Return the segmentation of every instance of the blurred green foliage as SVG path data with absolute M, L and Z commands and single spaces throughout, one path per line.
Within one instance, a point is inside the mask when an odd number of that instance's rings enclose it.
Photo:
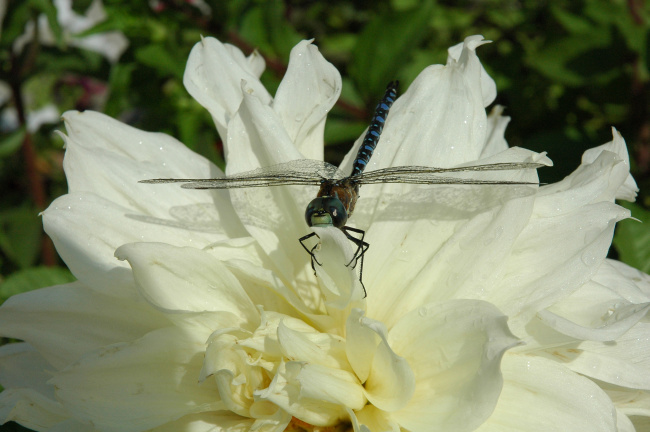
M 627 141 L 641 192 L 634 214 L 647 224 L 625 221 L 618 230 L 613 255 L 648 271 L 650 244 L 648 224 L 650 155 L 649 79 L 650 75 L 650 5 L 638 0 L 559 0 L 545 3 L 535 0 L 476 0 L 470 1 L 402 0 L 367 2 L 342 1 L 166 0 L 139 2 L 104 0 L 105 18 L 89 29 L 77 34 L 59 20 L 52 0 L 8 1 L 0 36 L 0 81 L 7 83 L 7 96 L 0 101 L 0 285 L 0 295 L 72 280 L 45 239 L 38 213 L 65 191 L 62 141 L 52 134 L 63 125 L 49 122 L 33 130 L 26 129 L 29 116 L 51 103 L 61 112 L 71 109 L 95 109 L 145 130 L 167 132 L 222 166 L 221 143 L 208 113 L 187 94 L 182 83 L 184 64 L 193 45 L 203 36 L 214 36 L 249 53 L 256 47 L 268 62 L 262 80 L 273 93 L 286 68 L 290 50 L 300 39 L 313 38 L 326 58 L 340 70 L 345 80 L 341 100 L 332 112 L 326 127 L 327 159 L 336 164 L 367 125 L 369 113 L 388 80 L 399 79 L 405 89 L 426 65 L 446 62 L 446 49 L 473 34 L 481 34 L 495 43 L 481 47 L 478 54 L 498 86 L 498 102 L 513 118 L 506 135 L 510 144 L 548 153 L 557 166 L 541 172 L 543 182 L 557 181 L 577 167 L 583 150 L 611 140 L 611 125 L 620 130 Z M 116 62 L 78 45 L 79 40 L 119 30 L 130 44 Z M 17 51 L 16 44 L 28 26 L 40 22 L 50 28 L 51 42 L 43 43 L 34 38 Z M 84 14 L 95 2 L 73 1 L 74 13 Z

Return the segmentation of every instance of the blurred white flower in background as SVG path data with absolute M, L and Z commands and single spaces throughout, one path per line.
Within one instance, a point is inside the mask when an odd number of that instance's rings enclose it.
M 629 216 L 613 199 L 634 199 L 636 191 L 623 138 L 614 129 L 612 141 L 585 153 L 581 167 L 561 182 L 540 187 L 364 185 L 351 224 L 366 231 L 365 300 L 355 273 L 345 265 L 353 251 L 347 239 L 335 228 L 317 229 L 322 242 L 316 278 L 297 239 L 308 232 L 302 212 L 317 191 L 301 186 L 213 191 L 184 190 L 175 185 L 145 185 L 137 181 L 150 178 L 209 178 L 223 175 L 215 166 L 168 135 L 142 132 L 94 112 L 67 112 L 65 169 L 70 190 L 43 213 L 45 229 L 78 282 L 14 296 L 0 308 L 0 334 L 26 341 L 0 347 L 0 419 L 16 421 L 34 430 L 121 431 L 308 430 L 441 431 L 632 431 L 650 415 L 650 362 L 647 318 L 650 277 L 616 261 L 606 259 L 616 222 Z M 208 37 L 194 47 L 186 67 L 185 86 L 211 114 L 225 145 L 229 174 L 302 158 L 323 159 L 323 123 L 341 91 L 341 77 L 310 42 L 302 42 L 293 49 L 287 73 L 273 98 L 259 81 L 265 63 L 259 55 L 244 56 L 238 49 Z M 495 99 L 496 87 L 474 53 L 483 40 L 475 35 L 449 50 L 448 64 L 427 67 L 394 104 L 368 170 L 401 165 L 450 166 L 529 161 L 551 164 L 545 156 L 518 148 L 508 148 L 503 135 L 508 120 L 497 107 L 488 117 L 484 109 Z M 537 182 L 536 173 L 525 171 L 487 173 L 487 179 Z M 340 167 L 348 173 L 360 139 Z
M 81 37 L 77 35 L 105 21 L 107 17 L 101 0 L 93 0 L 84 15 L 77 14 L 72 8 L 72 0 L 53 0 L 57 13 L 57 20 L 63 32 L 63 41 L 65 45 L 88 50 L 99 53 L 114 64 L 128 47 L 128 40 L 121 32 L 115 31 L 103 32 Z M 57 105 L 49 100 L 42 104 L 43 92 L 23 89 L 23 103 L 26 108 L 25 117 L 27 130 L 32 133 L 36 132 L 42 126 L 46 124 L 57 124 L 60 120 L 61 114 Z M 32 20 L 27 22 L 24 33 L 17 38 L 12 45 L 14 53 L 21 53 L 30 42 L 38 35 L 38 42 L 45 46 L 56 46 L 57 40 L 44 13 L 37 17 L 38 33 Z M 16 108 L 11 102 L 12 98 L 11 89 L 8 83 L 0 80 L 0 107 L 5 107 L 0 114 L 0 131 L 5 133 L 13 131 L 20 127 L 19 115 Z M 98 100 L 105 98 L 98 86 L 93 86 L 91 79 L 81 77 L 76 85 L 80 85 L 90 93 L 99 94 Z M 7 0 L 0 0 L 0 29 L 1 31 L 8 4 Z
M 72 0 L 53 0 L 57 13 L 57 20 L 63 32 L 64 44 L 99 53 L 113 63 L 117 61 L 128 46 L 128 40 L 121 32 L 115 31 L 104 32 L 85 36 L 76 36 L 106 20 L 107 16 L 101 0 L 93 0 L 83 16 L 78 14 L 72 9 Z M 24 33 L 14 41 L 13 48 L 14 52 L 21 52 L 28 43 L 37 35 L 40 43 L 47 46 L 53 46 L 57 43 L 56 38 L 44 14 L 40 14 L 37 21 L 38 31 L 37 33 L 33 21 L 28 22 Z

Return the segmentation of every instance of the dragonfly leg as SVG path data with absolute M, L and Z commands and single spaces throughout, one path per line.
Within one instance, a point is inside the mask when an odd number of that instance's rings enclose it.
M 322 266 L 322 264 L 317 260 L 313 251 L 317 248 L 318 244 L 318 243 L 313 247 L 310 249 L 306 246 L 304 242 L 309 239 L 315 236 L 318 237 L 317 233 L 311 233 L 306 235 L 300 238 L 299 241 L 301 245 L 311 257 L 311 266 L 315 274 L 315 269 L 314 262 L 320 266 Z
M 357 245 L 357 249 L 354 255 L 350 261 L 346 266 L 350 266 L 354 262 L 353 268 L 355 268 L 359 260 L 361 260 L 359 275 L 359 280 L 361 284 L 364 291 L 364 299 L 367 295 L 367 292 L 363 283 L 362 278 L 363 272 L 364 256 L 369 247 L 369 243 L 364 241 L 365 235 L 365 231 L 355 228 L 345 226 L 341 228 L 344 233 L 348 239 L 356 245 Z M 351 235 L 348 231 L 356 233 L 361 235 L 361 238 L 357 238 Z
M 354 254 L 351 260 L 345 266 L 350 266 L 354 260 L 353 268 L 355 268 L 360 258 L 363 264 L 363 256 L 369 247 L 369 243 L 364 241 L 365 235 L 365 231 L 355 228 L 344 226 L 342 230 L 348 239 L 358 247 Z M 361 235 L 361 238 L 357 238 L 351 235 L 348 231 L 356 233 Z

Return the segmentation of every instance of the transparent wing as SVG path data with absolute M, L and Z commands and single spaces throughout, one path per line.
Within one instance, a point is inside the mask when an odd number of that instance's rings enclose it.
M 442 168 L 418 166 L 403 166 L 386 168 L 363 173 L 354 177 L 354 182 L 360 184 L 398 183 L 421 184 L 537 184 L 539 183 L 509 181 L 487 180 L 458 178 L 452 177 L 444 177 L 444 174 L 467 172 L 496 171 L 528 169 L 536 169 L 547 165 L 530 162 L 515 163 L 500 163 L 451 168 Z
M 175 179 L 171 178 L 143 180 L 139 183 L 159 184 L 164 183 L 185 183 L 180 187 L 188 189 L 220 189 L 262 187 L 289 185 L 319 185 L 323 179 L 341 178 L 345 177 L 336 167 L 326 162 L 306 159 L 301 159 L 257 169 L 221 178 L 205 179 Z

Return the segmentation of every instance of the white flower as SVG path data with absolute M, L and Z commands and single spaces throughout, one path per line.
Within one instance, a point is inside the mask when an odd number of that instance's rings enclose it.
M 39 130 L 41 126 L 45 124 L 58 123 L 60 120 L 60 113 L 57 107 L 53 104 L 49 103 L 38 109 L 27 112 L 26 126 L 28 131 L 33 133 Z M 18 113 L 15 107 L 11 106 L 4 108 L 0 113 L 0 131 L 5 133 L 14 131 L 20 127 L 20 123 L 18 117 Z M 11 90 L 9 84 L 0 80 L 0 106 L 5 105 L 11 98 Z M 27 97 L 29 105 L 30 95 Z
M 630 175 L 625 144 L 616 130 L 612 142 L 585 153 L 581 166 L 562 182 L 537 188 L 518 186 L 363 186 L 351 224 L 365 230 L 369 246 L 364 265 L 365 300 L 355 271 L 345 266 L 354 252 L 341 230 L 315 227 L 321 241 L 315 275 L 297 239 L 309 232 L 302 213 L 316 191 L 301 186 L 204 191 L 137 183 L 147 178 L 206 178 L 222 176 L 217 168 L 167 135 L 141 132 L 94 112 L 64 114 L 67 129 L 65 168 L 70 190 L 43 213 L 45 228 L 79 282 L 23 294 L 7 301 L 0 309 L 0 333 L 26 342 L 0 347 L 0 417 L 37 430 L 178 431 L 317 429 L 325 426 L 358 431 L 442 431 L 633 430 L 630 416 L 649 416 L 650 360 L 645 317 L 649 303 L 650 277 L 606 257 L 615 223 L 630 214 L 613 203 L 615 198 L 634 199 L 636 187 Z M 225 143 L 229 174 L 302 158 L 323 159 L 323 122 L 342 89 L 340 75 L 307 40 L 294 48 L 286 75 L 274 98 L 259 83 L 263 60 L 207 37 L 192 50 L 184 79 L 189 92 L 209 110 Z M 474 54 L 483 39 L 476 35 L 450 50 L 448 64 L 427 67 L 393 106 L 369 170 L 398 165 L 456 166 L 483 163 L 535 161 L 550 164 L 546 156 L 507 146 L 503 134 L 507 121 L 497 109 L 488 118 L 484 109 L 495 97 L 495 86 Z M 534 171 L 484 172 L 486 179 L 537 181 Z M 351 152 L 340 167 L 348 171 L 356 150 Z
M 104 56 L 111 62 L 116 62 L 128 46 L 128 40 L 121 32 L 115 31 L 104 32 L 81 37 L 75 36 L 106 20 L 106 14 L 104 10 L 102 0 L 93 0 L 84 15 L 77 14 L 72 8 L 72 0 L 52 0 L 57 10 L 57 20 L 63 30 L 64 40 L 66 44 L 98 53 Z M 48 23 L 46 15 L 42 14 L 38 18 L 38 37 L 41 44 L 49 46 L 56 45 L 56 39 Z M 31 21 L 26 24 L 25 32 L 14 41 L 13 50 L 18 53 L 22 51 L 27 44 L 33 40 L 36 34 L 34 23 Z

